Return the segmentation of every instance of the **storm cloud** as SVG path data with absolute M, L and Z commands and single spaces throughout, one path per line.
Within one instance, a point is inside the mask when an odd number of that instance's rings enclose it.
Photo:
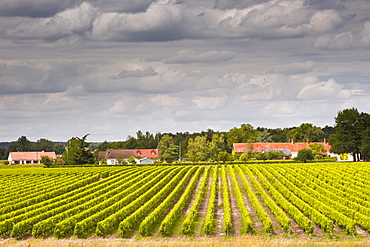
M 369 94 L 370 90 L 370 58 L 366 55 L 370 48 L 370 7 L 367 0 L 346 1 L 342 0 L 319 1 L 313 0 L 266 0 L 262 1 L 190 0 L 141 0 L 137 1 L 99 0 L 84 1 L 78 0 L 47 1 L 41 0 L 0 1 L 0 118 L 3 124 L 0 129 L 2 141 L 13 141 L 23 134 L 35 141 L 41 137 L 56 140 L 66 140 L 73 136 L 81 136 L 88 133 L 93 141 L 122 140 L 139 130 L 157 132 L 200 131 L 209 128 L 217 130 L 227 130 L 243 123 L 272 128 L 296 126 L 306 121 L 319 126 L 332 125 L 337 111 L 350 107 L 357 107 L 361 111 L 370 112 Z

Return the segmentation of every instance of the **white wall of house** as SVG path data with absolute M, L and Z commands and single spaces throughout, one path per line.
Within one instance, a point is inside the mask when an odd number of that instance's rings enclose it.
M 149 158 L 145 158 L 141 159 L 136 159 L 136 163 L 139 164 L 153 164 L 154 162 L 154 160 Z

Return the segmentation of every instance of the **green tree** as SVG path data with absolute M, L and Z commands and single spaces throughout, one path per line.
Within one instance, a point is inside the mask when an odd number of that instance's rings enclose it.
M 296 159 L 297 160 L 298 160 L 305 163 L 310 160 L 314 160 L 314 155 L 311 149 L 300 149 L 298 152 Z
M 63 158 L 64 161 L 69 165 L 78 165 L 92 163 L 94 162 L 94 158 L 92 153 L 89 147 L 89 143 L 86 140 L 89 134 L 87 134 L 81 138 L 77 137 L 75 137 L 69 140 L 68 141 L 66 145 L 66 151 L 62 154 Z
M 276 151 L 271 151 L 266 154 L 266 158 L 270 160 L 275 159 L 280 159 L 284 157 L 284 154 L 282 152 Z
M 352 153 L 355 162 L 360 159 L 360 149 L 363 144 L 363 137 L 368 129 L 370 129 L 370 118 L 369 114 L 365 113 L 361 113 L 355 108 L 350 108 L 339 112 L 335 118 L 335 134 L 332 134 L 329 140 L 332 146 L 331 151 L 332 152 L 340 154 L 345 153 Z
M 189 160 L 194 162 L 197 161 L 204 161 L 208 159 L 209 155 L 208 144 L 206 138 L 206 136 L 197 136 L 195 139 L 191 138 L 189 139 L 188 143 L 188 147 L 187 156 Z
M 28 140 L 26 136 L 20 136 L 17 141 L 13 142 L 10 143 L 8 147 L 8 151 L 11 152 L 21 151 L 19 152 L 31 151 L 32 149 L 32 143 Z
M 225 151 L 222 151 L 218 153 L 218 160 L 220 161 L 227 162 L 225 161 L 230 161 L 231 159 L 231 154 Z
M 257 153 L 255 154 L 255 158 L 258 160 L 266 160 L 267 159 L 267 155 L 266 154 L 261 152 L 262 153 Z
M 239 160 L 244 162 L 249 160 L 249 158 L 250 158 L 248 153 L 242 153 L 239 158 Z
M 257 141 L 258 133 L 258 132 L 252 125 L 248 124 L 242 124 L 240 128 L 236 128 L 230 129 L 227 133 L 227 142 L 229 147 L 233 147 L 233 143 L 253 143 Z
M 100 162 L 100 165 L 107 165 L 107 161 L 105 156 L 103 155 Z
M 272 140 L 270 132 L 266 129 L 267 130 L 264 130 L 258 133 L 257 142 L 260 143 L 268 143 L 272 142 Z
M 170 154 L 166 155 L 166 153 L 170 147 L 171 145 L 175 145 L 175 143 L 173 137 L 167 134 L 166 134 L 164 135 L 163 135 L 158 144 L 158 151 L 160 160 L 164 160 L 165 158 L 163 157 L 167 157 L 167 158 L 171 157 L 172 154 Z
M 49 166 L 53 165 L 53 159 L 52 159 L 48 156 L 41 156 L 41 163 L 48 167 L 51 167 Z
M 124 161 L 123 157 L 118 157 L 116 160 L 116 164 L 119 165 L 123 165 L 125 163 L 125 159 Z
M 370 129 L 369 129 L 365 131 L 364 134 L 362 142 L 360 149 L 361 154 L 365 159 L 366 161 L 370 161 Z
M 214 161 L 218 160 L 218 155 L 221 151 L 225 151 L 226 147 L 225 146 L 224 136 L 225 135 L 216 133 L 212 135 L 212 140 L 208 143 L 207 147 L 208 145 L 209 158 Z
M 136 160 L 134 156 L 130 156 L 127 160 L 128 163 L 132 164 L 136 164 Z
M 170 145 L 165 151 L 162 155 L 161 158 L 167 162 L 167 163 L 171 163 L 177 160 L 178 160 L 179 156 L 179 146 L 174 144 L 175 143 L 171 143 Z
M 0 147 L 0 160 L 4 160 L 8 159 L 8 150 L 5 148 Z
M 322 158 L 322 154 L 326 152 L 327 151 L 324 147 L 323 144 L 319 143 L 311 143 L 313 144 L 309 144 L 309 148 L 311 149 L 313 153 L 315 158 Z
M 36 151 L 43 151 L 50 152 L 55 151 L 55 147 L 54 142 L 51 141 L 46 139 L 41 138 L 41 139 L 38 140 L 33 148 Z
M 316 142 L 323 141 L 325 135 L 324 131 L 321 130 L 321 128 L 311 125 L 313 124 L 307 123 L 302 123 L 300 126 L 289 131 L 289 138 L 293 138 L 295 142 L 304 142 L 308 140 L 312 142 Z

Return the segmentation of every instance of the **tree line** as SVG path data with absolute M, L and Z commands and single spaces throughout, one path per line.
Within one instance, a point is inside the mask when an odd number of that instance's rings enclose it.
M 267 128 L 259 127 L 255 128 L 250 124 L 243 124 L 239 127 L 235 127 L 227 131 L 215 131 L 211 129 L 204 131 L 192 133 L 187 132 L 165 133 L 151 133 L 147 131 L 144 133 L 140 130 L 136 131 L 136 136 L 130 136 L 124 141 L 93 143 L 87 142 L 88 134 L 81 138 L 77 137 L 73 137 L 64 143 L 55 143 L 46 139 L 41 139 L 34 143 L 28 140 L 25 136 L 21 136 L 18 140 L 10 143 L 7 148 L 0 147 L 0 159 L 7 159 L 8 153 L 16 151 L 54 151 L 58 154 L 62 154 L 64 161 L 68 164 L 75 164 L 92 163 L 96 162 L 98 151 L 104 151 L 108 149 L 159 149 L 159 153 L 161 160 L 172 162 L 179 159 L 192 161 L 207 160 L 211 161 L 228 160 L 234 157 L 230 157 L 233 143 L 253 143 L 257 142 L 284 143 L 293 141 L 296 142 L 323 142 L 325 137 L 333 147 L 331 151 L 337 153 L 352 153 L 357 161 L 364 157 L 370 160 L 370 116 L 368 113 L 360 112 L 355 108 L 350 108 L 337 113 L 334 126 L 326 126 L 322 128 L 309 123 L 302 123 L 299 127 L 279 128 Z M 272 157 L 279 157 L 279 153 Z M 243 160 L 251 157 L 242 157 Z M 263 159 L 267 157 L 255 157 Z

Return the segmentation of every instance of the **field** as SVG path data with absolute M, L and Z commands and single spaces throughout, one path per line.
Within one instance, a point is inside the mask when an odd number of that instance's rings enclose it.
M 326 241 L 352 241 L 360 246 L 368 245 L 370 224 L 370 163 L 332 163 L 324 164 L 279 164 L 188 166 L 142 166 L 38 169 L 5 169 L 0 171 L 0 244 L 12 243 L 18 239 L 29 241 L 33 239 L 46 238 L 50 241 L 87 239 L 97 246 L 106 239 L 113 241 L 121 239 L 126 242 L 123 246 L 135 246 L 132 240 L 143 241 L 163 239 L 167 241 L 176 241 L 184 245 L 193 246 L 192 241 L 202 239 L 205 246 L 219 246 L 205 243 L 222 239 L 227 247 L 231 238 L 235 244 L 242 239 L 257 239 L 271 246 L 268 241 L 286 242 L 283 246 L 299 246 L 289 245 L 289 241 L 301 241 L 301 243 L 329 243 Z M 156 241 L 156 246 L 170 246 L 160 244 Z

